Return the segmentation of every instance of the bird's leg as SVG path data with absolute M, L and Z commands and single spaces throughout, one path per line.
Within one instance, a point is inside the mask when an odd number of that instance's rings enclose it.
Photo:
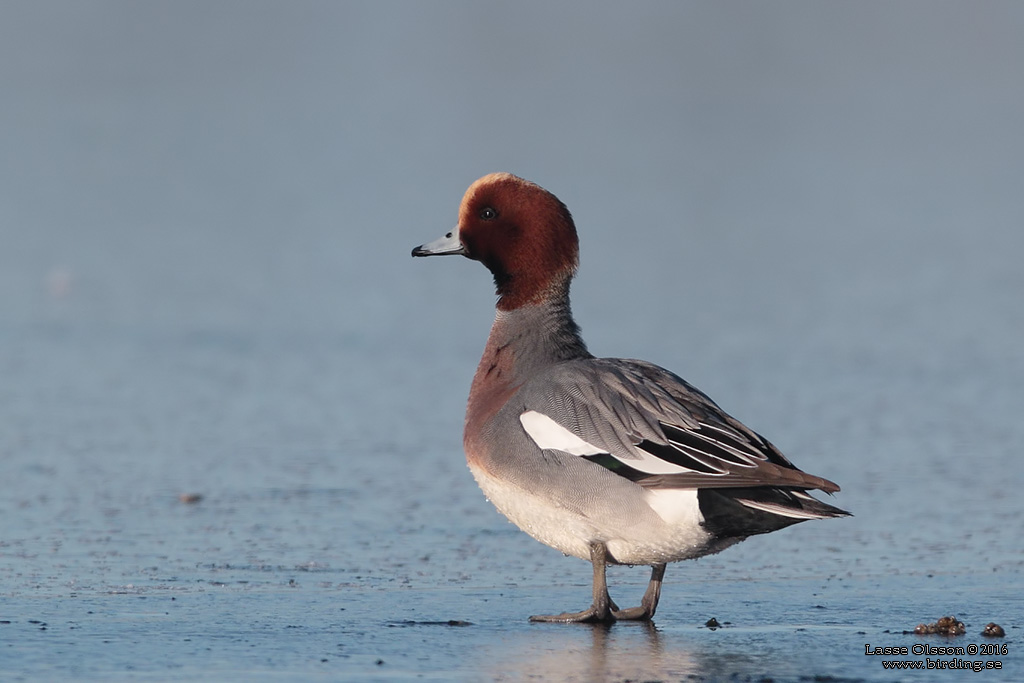
M 612 614 L 616 620 L 639 620 L 643 621 L 650 620 L 654 615 L 660 596 L 662 582 L 666 568 L 666 564 L 657 564 L 652 566 L 652 572 L 650 581 L 644 595 L 640 606 L 621 610 L 613 609 Z
M 608 593 L 606 579 L 606 565 L 607 549 L 603 542 L 595 542 L 590 545 L 590 551 L 593 568 L 593 601 L 591 607 L 581 612 L 552 615 L 538 615 L 529 617 L 531 622 L 552 622 L 569 623 L 592 622 L 610 622 L 615 620 L 612 611 L 612 602 Z M 657 596 L 653 600 L 657 603 Z

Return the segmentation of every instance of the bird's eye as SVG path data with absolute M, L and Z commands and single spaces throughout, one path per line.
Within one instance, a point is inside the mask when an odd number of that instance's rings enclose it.
M 480 211 L 479 216 L 483 221 L 489 221 L 494 220 L 497 216 L 497 211 L 490 207 L 485 207 Z

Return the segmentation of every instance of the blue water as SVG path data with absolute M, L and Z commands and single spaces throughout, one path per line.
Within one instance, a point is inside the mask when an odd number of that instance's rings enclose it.
M 958 680 L 958 672 L 892 673 L 862 647 L 949 642 L 902 632 L 951 613 L 967 623 L 966 647 L 990 620 L 1006 628 L 1004 669 L 977 674 L 987 681 L 1023 679 L 1024 473 L 1019 454 L 1024 437 L 1024 229 L 1024 93 L 1019 86 L 1024 12 L 1018 4 L 651 3 L 580 8 L 542 3 L 216 3 L 44 2 L 0 6 L 0 482 L 0 677 L 18 680 L 671 680 L 715 679 Z M 460 453 L 464 399 L 492 317 L 489 274 L 466 259 L 411 260 L 410 248 L 450 230 L 465 186 L 493 170 L 510 170 L 547 186 L 573 209 L 583 244 L 573 306 L 592 352 L 655 360 L 691 380 L 807 470 L 843 486 L 834 502 L 856 517 L 795 526 L 698 561 L 670 566 L 654 629 L 528 624 L 530 614 L 586 607 L 590 566 L 537 544 L 499 517 L 475 486 Z M 614 568 L 608 578 L 619 604 L 639 598 L 648 574 L 641 568 Z

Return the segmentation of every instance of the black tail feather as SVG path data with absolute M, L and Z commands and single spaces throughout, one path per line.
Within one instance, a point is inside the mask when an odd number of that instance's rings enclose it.
M 698 489 L 698 502 L 704 519 L 703 528 L 719 537 L 738 538 L 775 531 L 808 519 L 829 518 L 849 516 L 848 512 L 818 500 L 802 491 L 767 487 Z

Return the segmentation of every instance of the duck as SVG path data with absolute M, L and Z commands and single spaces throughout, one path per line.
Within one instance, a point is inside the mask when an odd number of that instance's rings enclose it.
M 462 198 L 456 227 L 440 238 L 413 248 L 412 257 L 460 255 L 484 264 L 493 277 L 497 297 L 495 317 L 469 391 L 462 441 L 468 467 L 485 496 L 505 517 L 537 541 L 593 564 L 592 603 L 585 610 L 532 616 L 534 622 L 579 622 L 650 621 L 656 613 L 667 564 L 717 553 L 753 535 L 769 533 L 803 521 L 849 516 L 848 512 L 813 497 L 808 491 L 839 492 L 838 484 L 798 469 L 768 440 L 725 412 L 705 393 L 670 371 L 643 360 L 595 357 L 586 346 L 571 311 L 569 289 L 579 265 L 579 241 L 573 217 L 564 203 L 541 186 L 509 173 L 490 173 L 472 183 Z M 621 609 L 609 596 L 605 572 L 608 565 L 650 566 L 650 579 L 639 606 Z

